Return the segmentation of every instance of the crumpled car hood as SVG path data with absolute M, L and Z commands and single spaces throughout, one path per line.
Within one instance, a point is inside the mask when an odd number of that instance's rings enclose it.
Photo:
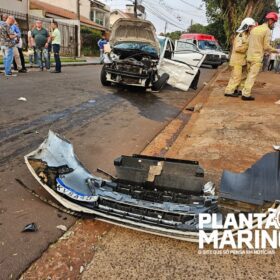
M 159 52 L 160 48 L 159 43 L 157 39 L 156 32 L 155 28 L 151 22 L 149 21 L 138 19 L 127 19 L 123 18 L 116 21 L 112 28 L 112 31 L 110 39 L 110 44 L 112 48 L 117 44 L 123 42 L 134 42 L 145 43 L 149 44 L 155 48 Z

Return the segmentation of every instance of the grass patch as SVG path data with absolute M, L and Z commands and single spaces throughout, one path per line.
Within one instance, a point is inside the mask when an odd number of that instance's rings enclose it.
M 64 63 L 80 62 L 86 62 L 86 60 L 84 59 L 77 59 L 69 57 L 61 57 L 61 62 Z M 3 58 L 0 58 L 0 64 L 3 64 Z M 29 59 L 27 58 L 25 58 L 25 62 L 28 63 L 29 63 Z M 51 59 L 51 63 L 54 63 L 55 61 L 53 57 Z

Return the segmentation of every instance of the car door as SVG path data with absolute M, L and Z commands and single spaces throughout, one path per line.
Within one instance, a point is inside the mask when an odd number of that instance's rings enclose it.
M 173 60 L 181 61 L 195 67 L 200 67 L 204 60 L 206 55 L 200 52 L 198 48 L 193 44 L 189 42 L 177 40 L 176 42 L 175 40 L 175 48 L 173 58 Z
M 162 57 L 160 61 L 158 68 L 158 73 L 161 75 L 165 73 L 169 74 L 169 78 L 167 83 L 172 86 L 182 90 L 187 91 L 190 87 L 194 79 L 198 73 L 199 69 L 198 67 L 191 66 L 185 63 L 180 61 L 176 61 Z
M 192 83 L 199 71 L 199 66 L 193 66 L 188 63 L 181 60 L 174 60 L 174 46 L 169 38 L 165 38 L 163 43 L 162 39 L 162 47 L 159 64 L 158 65 L 158 73 L 161 75 L 165 73 L 169 74 L 168 84 L 184 91 L 187 91 L 190 87 Z

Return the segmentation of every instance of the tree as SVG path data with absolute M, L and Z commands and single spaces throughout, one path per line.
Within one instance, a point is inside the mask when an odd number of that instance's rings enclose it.
M 272 11 L 279 11 L 275 0 L 242 0 L 238 1 L 234 0 L 203 0 L 206 5 L 206 14 L 208 19 L 210 23 L 214 23 L 218 21 L 223 22 L 223 25 L 219 28 L 223 28 L 226 36 L 226 44 L 230 44 L 240 23 L 244 18 L 248 17 L 252 17 L 257 21 L 261 23 L 264 21 L 264 17 L 267 12 Z
M 167 33 L 164 35 L 170 38 L 175 41 L 176 39 L 177 41 L 180 37 L 182 33 L 181 31 L 176 31 L 168 33 Z
M 189 33 L 206 33 L 206 29 L 205 26 L 204 26 L 201 24 L 197 23 L 192 25 L 187 29 L 188 34 Z
M 211 23 L 206 26 L 205 25 L 206 33 L 207 34 L 212 35 L 217 39 L 219 43 L 222 47 L 222 48 L 227 49 L 228 47 L 227 42 L 227 38 L 223 27 L 222 29 L 221 26 L 223 26 L 223 21 L 220 20 L 220 19 Z

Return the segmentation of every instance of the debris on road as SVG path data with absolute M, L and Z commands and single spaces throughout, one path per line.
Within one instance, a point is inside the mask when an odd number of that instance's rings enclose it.
M 272 147 L 276 150 L 280 151 L 280 145 L 275 145 Z
M 118 176 L 116 180 L 110 181 L 90 174 L 77 159 L 71 144 L 56 134 L 50 131 L 48 137 L 37 150 L 24 157 L 30 171 L 40 184 L 58 201 L 65 207 L 70 210 L 86 214 L 122 225 L 160 234 L 185 239 L 189 239 L 188 231 L 197 231 L 198 222 L 197 217 L 199 213 L 218 211 L 216 196 L 207 196 L 203 193 L 204 179 L 204 172 L 197 161 L 169 159 L 144 156 L 120 157 L 114 161 Z M 152 171 L 151 166 L 159 166 L 159 161 L 162 165 L 161 175 L 150 176 Z M 149 182 L 148 177 L 154 182 Z
M 27 102 L 26 101 L 28 100 L 24 97 L 20 97 L 16 100 L 21 101 Z
M 57 226 L 56 227 L 56 228 L 61 230 L 62 231 L 66 232 L 67 231 L 67 227 L 64 225 L 59 225 Z
M 187 107 L 186 110 L 193 112 L 194 110 L 194 106 L 189 106 L 191 107 Z
M 201 103 L 196 104 L 195 106 L 191 106 L 186 108 L 187 111 L 196 112 L 201 112 L 199 111 L 203 108 L 203 104 Z
M 38 182 L 42 185 L 44 189 L 66 208 L 79 213 L 89 214 L 100 219 L 152 233 L 194 242 L 198 242 L 198 214 L 203 213 L 218 213 L 228 215 L 218 203 L 227 199 L 237 202 L 244 202 L 258 206 L 267 202 L 274 203 L 272 207 L 279 207 L 275 200 L 280 199 L 279 172 L 280 152 L 270 153 L 265 156 L 249 169 L 242 174 L 236 174 L 225 171 L 222 178 L 219 201 L 215 193 L 215 188 L 213 182 L 204 183 L 204 171 L 196 161 L 183 160 L 136 155 L 119 157 L 114 162 L 117 174 L 117 179 L 107 180 L 90 174 L 78 160 L 70 142 L 50 131 L 48 137 L 39 148 L 25 157 L 25 161 L 29 169 Z M 62 230 L 67 231 L 66 227 L 57 226 Z M 236 209 L 237 214 L 241 209 Z
M 36 223 L 29 223 L 31 224 L 27 224 L 22 231 L 23 232 L 36 232 L 38 231 L 38 227 Z
M 221 181 L 220 198 L 227 199 L 237 201 L 263 206 L 267 202 L 273 202 L 280 199 L 280 152 L 278 151 L 266 154 L 252 166 L 244 172 L 239 174 L 230 172 L 224 170 Z
M 201 103 L 199 103 L 195 105 L 194 108 L 194 112 L 201 112 L 199 111 L 203 108 L 203 104 Z

